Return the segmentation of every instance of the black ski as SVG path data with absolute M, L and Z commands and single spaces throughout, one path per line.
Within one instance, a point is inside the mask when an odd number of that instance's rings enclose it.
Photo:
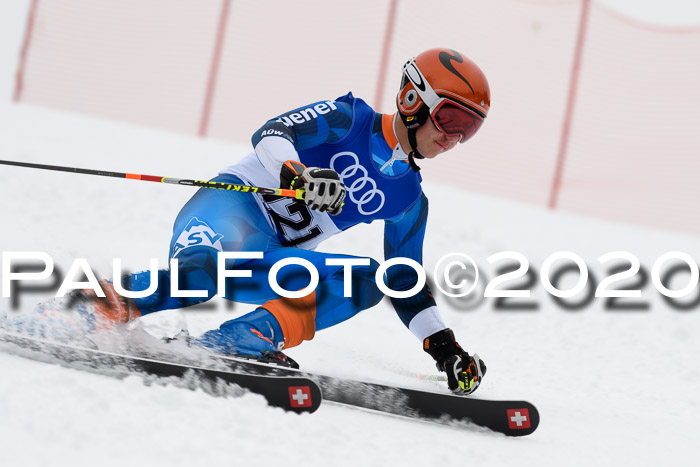
M 515 400 L 488 400 L 442 393 L 438 393 L 344 379 L 264 364 L 239 358 L 219 357 L 220 360 L 227 362 L 230 368 L 239 371 L 262 375 L 301 376 L 314 380 L 322 389 L 324 400 L 399 416 L 455 425 L 464 424 L 465 428 L 475 425 L 510 436 L 524 436 L 533 433 L 539 425 L 539 414 L 537 408 L 527 401 Z
M 71 367 L 86 366 L 101 373 L 110 368 L 109 374 L 124 375 L 137 371 L 161 377 L 174 376 L 184 380 L 187 374 L 195 375 L 193 381 L 230 382 L 265 396 L 271 405 L 295 411 L 315 411 L 320 403 L 322 390 L 324 400 L 336 403 L 394 415 L 470 428 L 475 425 L 511 436 L 523 436 L 533 433 L 539 424 L 539 414 L 535 406 L 528 402 L 516 400 L 488 400 L 356 381 L 286 368 L 244 359 L 197 353 L 193 348 L 186 355 L 176 354 L 167 349 L 133 349 L 133 353 L 148 354 L 147 358 L 102 351 L 51 342 L 0 332 L 0 341 L 10 342 L 21 348 L 34 350 L 37 354 L 28 357 L 43 360 L 37 357 L 49 355 L 54 359 L 51 363 L 61 363 Z M 301 408 L 295 402 L 294 395 L 311 406 Z M 310 396 L 308 402 L 304 395 Z M 174 359 L 180 363 L 171 363 Z
M 190 389 L 201 387 L 214 395 L 231 395 L 230 383 L 265 397 L 270 405 L 294 412 L 314 412 L 320 407 L 322 395 L 318 385 L 301 373 L 290 375 L 278 375 L 248 372 L 241 373 L 231 366 L 218 369 L 199 366 L 196 361 L 189 364 L 180 362 L 176 363 L 165 360 L 139 357 L 104 351 L 2 332 L 0 332 L 0 341 L 12 345 L 3 345 L 3 349 L 20 356 L 77 369 L 82 369 L 120 378 L 136 373 L 162 378 L 173 377 Z

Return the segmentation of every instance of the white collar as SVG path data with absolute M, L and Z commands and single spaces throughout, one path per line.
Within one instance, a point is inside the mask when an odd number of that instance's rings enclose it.
M 400 143 L 396 134 L 395 128 L 396 120 L 398 113 L 394 115 L 394 119 L 392 123 L 392 130 L 394 133 L 397 143 L 393 150 L 391 158 L 383 165 L 381 166 L 380 171 L 382 172 L 388 167 L 392 166 L 395 160 L 408 161 L 408 156 L 402 147 Z
M 394 116 L 392 124 L 392 130 L 397 141 L 395 148 L 393 150 L 392 159 L 397 160 L 408 161 L 408 155 L 403 149 L 400 142 L 395 129 L 396 125 L 396 121 L 399 115 L 397 111 Z

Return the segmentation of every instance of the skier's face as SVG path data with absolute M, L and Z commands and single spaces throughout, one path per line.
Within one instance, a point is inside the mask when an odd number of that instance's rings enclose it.
M 456 146 L 460 140 L 460 136 L 448 136 L 441 132 L 434 124 L 430 118 L 426 123 L 420 126 L 416 131 L 416 142 L 418 151 L 426 158 L 433 158 L 443 153 L 448 151 Z

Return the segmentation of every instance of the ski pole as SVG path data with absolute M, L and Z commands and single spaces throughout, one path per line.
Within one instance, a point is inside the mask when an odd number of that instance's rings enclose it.
M 300 189 L 294 190 L 289 189 L 269 188 L 220 182 L 204 181 L 138 174 L 116 172 L 41 164 L 12 161 L 0 160 L 0 165 L 5 165 L 37 169 L 49 170 L 75 173 L 80 174 L 94 175 L 164 183 L 234 191 L 274 195 L 299 199 L 303 199 L 304 190 Z

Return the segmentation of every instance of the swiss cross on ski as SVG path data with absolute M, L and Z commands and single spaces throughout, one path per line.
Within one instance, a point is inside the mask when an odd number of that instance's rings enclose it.
M 292 407 L 308 407 L 312 405 L 310 390 L 308 386 L 295 386 L 289 388 L 290 403 Z
M 530 419 L 528 409 L 522 408 L 524 409 L 513 409 L 507 410 L 507 414 L 509 426 L 510 429 L 523 429 L 530 428 Z

